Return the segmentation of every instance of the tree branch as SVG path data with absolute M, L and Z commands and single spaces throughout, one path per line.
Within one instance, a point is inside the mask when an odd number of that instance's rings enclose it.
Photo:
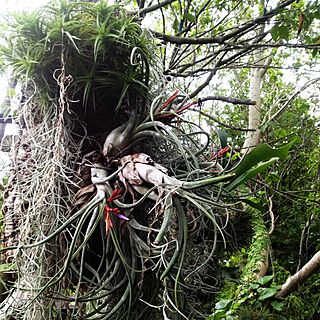
M 142 10 L 144 8 L 145 4 L 145 0 L 137 0 L 138 5 L 140 10 Z
M 215 100 L 227 102 L 229 103 L 239 105 L 237 104 L 244 105 L 255 105 L 256 103 L 257 102 L 248 99 L 248 100 L 234 98 L 222 96 L 206 96 L 208 97 L 203 97 L 198 99 L 202 102 L 210 100 Z
M 254 129 L 250 129 L 234 127 L 234 126 L 227 124 L 226 124 L 222 122 L 218 119 L 217 118 L 202 111 L 194 108 L 193 108 L 189 110 L 194 111 L 195 111 L 211 120 L 219 124 L 224 127 L 235 130 L 240 131 L 245 131 L 243 132 L 251 131 L 255 131 Z
M 152 12 L 172 3 L 178 0 L 165 0 L 162 2 L 158 3 L 154 5 L 152 5 L 141 10 L 136 10 L 131 12 L 131 14 L 143 16 L 148 13 Z
M 216 43 L 221 44 L 224 42 L 223 37 L 213 37 L 207 38 L 209 37 L 199 38 L 181 37 L 177 36 L 167 35 L 157 32 L 154 31 L 153 34 L 158 38 L 166 42 L 169 42 L 173 44 L 211 44 Z
M 315 49 L 320 49 L 320 45 L 318 44 L 302 44 L 282 43 L 273 44 L 269 43 L 259 43 L 257 44 L 234 44 L 236 45 L 231 44 L 228 49 L 230 50 L 233 49 L 253 48 L 277 48 L 281 47 L 292 48 L 298 48 L 314 50 Z
M 224 54 L 219 60 L 209 74 L 206 80 L 193 92 L 189 95 L 190 99 L 191 99 L 197 96 L 210 82 L 217 71 L 222 65 L 230 63 L 235 59 L 241 57 L 241 56 L 251 50 L 249 49 L 245 49 L 240 52 L 239 52 L 224 60 L 223 59 L 227 52 L 227 50 Z
M 296 1 L 294 0 L 285 1 L 274 9 L 271 10 L 265 14 L 249 22 L 238 28 L 234 31 L 227 34 L 223 36 L 212 37 L 194 38 L 189 38 L 182 37 L 163 34 L 157 32 L 153 32 L 155 36 L 161 39 L 166 42 L 169 42 L 173 44 L 211 44 L 215 43 L 222 44 L 226 41 L 232 38 L 241 34 L 242 35 L 249 31 L 254 27 L 263 23 L 270 19 L 275 15 L 279 13 L 279 11 L 283 9 L 287 6 Z
M 277 298 L 283 298 L 287 296 L 298 288 L 299 284 L 300 285 L 310 277 L 320 266 L 320 251 L 318 251 L 308 262 L 308 263 L 303 266 L 302 269 L 297 272 L 292 276 L 290 276 L 284 284 L 283 284 L 281 289 L 276 295 Z
M 302 87 L 290 97 L 278 111 L 267 120 L 267 122 L 270 122 L 276 120 L 284 111 L 293 101 L 300 93 L 306 89 L 312 84 L 320 80 L 320 78 L 316 78 L 309 81 Z

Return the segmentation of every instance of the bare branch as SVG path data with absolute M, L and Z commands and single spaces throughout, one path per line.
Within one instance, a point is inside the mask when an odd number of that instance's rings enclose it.
M 217 118 L 202 111 L 197 109 L 193 108 L 189 110 L 195 111 L 211 120 L 219 124 L 224 127 L 234 130 L 247 132 L 248 131 L 256 131 L 253 129 L 241 128 L 235 127 L 233 126 L 222 122 Z
M 168 35 L 163 34 L 158 32 L 153 32 L 155 36 L 166 42 L 169 42 L 173 44 L 211 44 L 215 43 L 222 44 L 224 43 L 223 37 L 214 37 L 194 38 L 186 37 L 188 38 L 183 37 Z
M 284 111 L 293 101 L 300 93 L 306 89 L 312 84 L 320 80 L 320 78 L 316 78 L 309 81 L 302 87 L 290 97 L 278 111 L 272 116 L 268 119 L 268 122 L 276 120 Z
M 307 240 L 306 242 L 307 235 L 309 232 L 310 228 L 314 221 L 315 217 L 316 216 L 312 213 L 306 224 L 303 229 L 301 233 L 299 251 L 299 261 L 296 272 L 298 272 L 301 268 L 301 264 L 302 266 L 304 258 L 303 260 L 304 255 L 303 253 L 307 251 L 305 248 L 307 245 Z
M 213 77 L 216 73 L 219 68 L 223 65 L 233 62 L 235 59 L 240 57 L 250 51 L 250 49 L 245 49 L 241 51 L 224 60 L 223 59 L 227 52 L 222 56 L 211 71 L 207 78 L 195 91 L 190 94 L 190 97 L 191 99 L 195 97 L 209 84 Z
M 273 210 L 273 206 L 272 197 L 268 197 L 269 203 L 269 212 L 271 220 L 271 226 L 269 231 L 269 235 L 271 235 L 273 233 L 275 225 L 275 219 L 274 214 L 272 208 Z
M 238 28 L 232 32 L 222 36 L 213 37 L 193 38 L 188 37 L 188 38 L 163 34 L 158 32 L 154 32 L 155 36 L 165 41 L 165 42 L 169 42 L 175 44 L 213 44 L 215 43 L 222 44 L 226 41 L 238 36 L 244 35 L 246 33 L 256 26 L 261 24 L 269 20 L 287 6 L 296 1 L 294 0 L 285 1 L 274 9 L 271 10 L 265 14 L 251 21 L 246 23 L 241 27 Z
M 216 68 L 213 68 L 207 78 L 195 91 L 190 94 L 190 99 L 191 99 L 197 96 L 198 94 L 199 93 L 208 85 L 214 76 L 216 74 L 217 70 Z
M 206 97 L 200 98 L 198 99 L 202 102 L 210 100 L 214 100 L 227 102 L 229 103 L 239 105 L 237 104 L 244 105 L 255 105 L 256 103 L 257 102 L 248 99 L 248 100 L 241 99 L 228 97 L 222 96 L 208 96 Z
M 144 8 L 145 4 L 145 0 L 137 0 L 138 5 L 140 10 L 142 10 Z
M 131 14 L 143 16 L 148 13 L 155 11 L 172 3 L 178 0 L 165 0 L 162 2 L 158 3 L 154 5 L 152 5 L 141 10 L 136 10 L 131 12 Z
M 298 288 L 299 284 L 300 285 L 312 275 L 320 266 L 320 251 L 318 251 L 308 262 L 308 263 L 303 266 L 302 269 L 297 272 L 292 276 L 290 276 L 287 280 L 282 286 L 281 290 L 277 293 L 276 297 L 279 298 L 283 298 L 287 296 Z
M 209 5 L 211 2 L 211 0 L 208 0 L 199 10 L 196 14 L 196 21 L 199 17 L 205 10 Z M 191 30 L 192 26 L 196 23 L 190 22 L 188 26 L 184 29 L 180 31 L 179 31 L 178 35 L 180 35 L 186 33 Z
M 292 48 L 298 48 L 314 50 L 315 49 L 320 49 L 320 45 L 318 44 L 302 44 L 282 43 L 278 43 L 274 44 L 270 43 L 260 43 L 256 44 L 240 44 L 230 45 L 229 50 L 234 49 L 253 48 L 277 48 L 281 47 Z

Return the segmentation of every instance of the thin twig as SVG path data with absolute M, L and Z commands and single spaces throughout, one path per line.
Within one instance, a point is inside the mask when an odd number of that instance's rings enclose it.
M 227 128 L 239 131 L 247 132 L 248 131 L 256 131 L 253 129 L 245 128 L 241 128 L 230 125 L 222 122 L 218 119 L 217 118 L 202 111 L 194 108 L 193 108 L 189 110 L 195 111 L 206 117 L 215 122 L 216 122 L 221 125 Z

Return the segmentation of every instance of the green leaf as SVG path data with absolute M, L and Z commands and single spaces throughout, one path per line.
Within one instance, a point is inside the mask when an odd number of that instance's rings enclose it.
M 220 147 L 223 148 L 227 147 L 228 145 L 228 135 L 225 131 L 218 129 L 216 129 L 216 131 L 218 135 L 220 143 Z
M 241 158 L 241 156 L 239 152 L 235 152 L 237 153 L 233 154 L 231 160 L 234 161 Z
M 187 14 L 185 16 L 188 21 L 192 22 L 196 22 L 196 17 L 193 15 L 189 13 L 185 13 Z
M 258 279 L 257 283 L 263 285 L 267 284 L 269 282 L 273 279 L 273 275 L 268 275 L 270 276 L 266 276 L 259 278 L 261 279 Z
M 226 188 L 227 191 L 230 191 L 234 189 L 238 186 L 244 183 L 254 177 L 259 173 L 260 173 L 266 169 L 267 167 L 275 162 L 280 158 L 277 157 L 275 158 L 273 158 L 268 161 L 259 163 L 259 164 L 248 170 L 243 174 L 239 176 L 230 183 Z
M 262 161 L 266 161 L 272 158 L 279 157 L 277 158 L 284 159 L 287 155 L 289 150 L 296 141 L 295 139 L 287 144 L 278 148 L 272 148 L 267 144 L 261 144 L 257 146 L 248 154 L 241 161 L 232 172 L 236 173 L 236 176 L 238 176 L 250 169 L 257 164 Z
M 282 128 L 278 129 L 275 129 L 274 131 L 275 135 L 279 138 L 283 138 L 287 136 L 288 134 L 286 130 Z
M 247 198 L 240 200 L 245 203 L 251 207 L 260 211 L 260 212 L 264 212 L 265 209 L 264 208 L 260 203 L 250 200 L 252 199 Z
M 284 302 L 276 301 L 272 301 L 271 304 L 274 310 L 281 311 L 283 310 L 284 306 Z
M 175 19 L 172 25 L 172 27 L 175 33 L 178 33 L 179 29 L 179 23 L 177 19 Z
M 224 309 L 234 300 L 230 299 L 224 299 L 226 300 L 222 300 L 218 301 L 215 305 L 215 309 L 217 310 Z
M 242 304 L 247 301 L 248 297 L 249 296 L 247 296 L 243 298 L 238 300 L 234 303 L 233 303 L 231 308 L 234 310 L 238 309 L 238 307 Z
M 249 289 L 250 288 L 255 290 L 259 288 L 261 286 L 257 283 L 250 283 L 249 285 Z
M 15 265 L 11 263 L 7 263 L 3 264 L 0 264 L 0 272 L 6 272 L 13 271 L 15 267 Z
M 290 36 L 289 29 L 287 26 L 283 26 L 283 25 L 278 27 L 278 35 L 280 39 L 283 39 L 287 41 L 289 40 L 289 34 Z
M 225 319 L 225 312 L 222 308 L 221 310 L 218 310 L 214 311 L 213 315 L 208 318 L 211 320 L 216 320 Z
M 267 179 L 269 181 L 274 182 L 278 182 L 282 179 L 281 178 L 276 172 L 269 172 Z
M 277 293 L 277 289 L 273 288 L 267 288 L 264 290 L 263 291 L 259 297 L 259 300 L 264 300 L 269 298 L 273 296 Z
M 278 30 L 279 28 L 277 25 L 272 27 L 270 32 L 271 34 L 271 36 L 273 40 L 278 40 L 279 36 Z

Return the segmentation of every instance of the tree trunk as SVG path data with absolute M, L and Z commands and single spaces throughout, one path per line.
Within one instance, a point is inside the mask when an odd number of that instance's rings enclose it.
M 260 137 L 261 111 L 261 89 L 263 78 L 272 59 L 269 57 L 265 59 L 264 64 L 263 61 L 262 53 L 261 51 L 256 54 L 255 60 L 255 64 L 262 66 L 252 70 L 252 75 L 250 81 L 250 90 L 249 99 L 257 103 L 249 106 L 249 120 L 248 129 L 254 129 L 255 131 L 249 131 L 246 138 L 242 149 L 242 153 L 245 154 L 249 152 L 259 143 Z

